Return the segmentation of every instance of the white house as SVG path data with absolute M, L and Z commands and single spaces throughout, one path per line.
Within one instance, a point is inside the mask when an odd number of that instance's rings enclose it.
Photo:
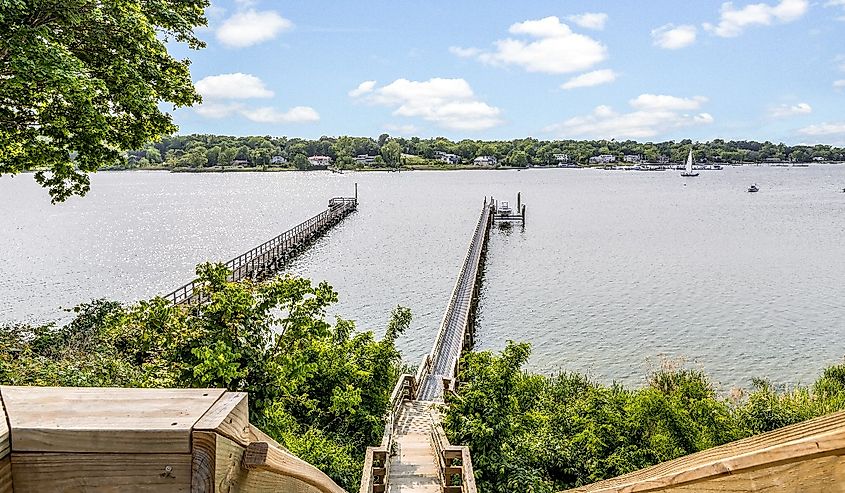
M 642 156 L 638 154 L 634 154 L 636 155 L 624 155 L 624 162 L 638 164 L 642 162 Z
M 478 166 L 497 166 L 497 161 L 496 157 L 492 156 L 481 156 L 474 158 L 473 163 Z
M 824 161 L 825 161 L 825 158 L 820 156 L 815 156 L 817 157 L 813 157 L 812 160 L 817 162 Z
M 598 156 L 594 156 L 589 158 L 589 162 L 592 164 L 603 164 L 612 163 L 616 161 L 615 155 L 600 155 Z
M 372 156 L 367 154 L 362 154 L 364 155 L 358 155 L 354 158 L 353 158 L 356 163 L 359 164 L 371 164 L 375 162 L 376 156 Z
M 461 162 L 461 158 L 455 154 L 447 153 L 440 151 L 436 151 L 435 154 L 436 159 L 449 164 L 458 164 Z
M 270 159 L 271 164 L 283 164 L 287 163 L 287 159 L 285 157 L 278 155 L 276 155 L 271 157 L 271 161 Z
M 316 156 L 307 157 L 309 162 L 312 166 L 328 166 L 332 164 L 332 160 L 331 157 L 318 155 Z
M 563 163 L 570 162 L 571 159 L 569 154 L 567 153 L 555 153 L 557 154 L 553 154 L 553 159 L 558 163 Z

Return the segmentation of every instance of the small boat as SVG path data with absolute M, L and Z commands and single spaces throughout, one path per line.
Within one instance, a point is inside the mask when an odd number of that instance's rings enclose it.
M 681 174 L 682 177 L 694 177 L 699 176 L 699 172 L 693 172 L 692 165 L 693 167 L 693 152 L 691 146 L 685 165 L 685 170 Z
M 753 184 L 746 190 L 751 193 L 758 192 L 759 190 L 759 188 L 755 185 L 757 184 Z

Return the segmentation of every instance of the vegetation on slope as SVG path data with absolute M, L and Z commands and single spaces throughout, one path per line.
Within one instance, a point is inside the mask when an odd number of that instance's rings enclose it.
M 365 448 L 380 441 L 390 394 L 399 373 L 400 356 L 393 343 L 410 323 L 410 311 L 397 307 L 383 339 L 376 340 L 372 332 L 357 332 L 352 321 L 337 319 L 333 325 L 325 320 L 326 310 L 338 297 L 326 282 L 315 286 L 305 279 L 284 276 L 264 283 L 226 281 L 227 269 L 210 263 L 197 268 L 210 302 L 200 306 L 175 306 L 161 298 L 125 306 L 115 302 L 97 301 L 76 308 L 76 317 L 64 327 L 19 325 L 0 327 L 0 383 L 14 385 L 161 387 L 213 387 L 249 392 L 251 421 L 305 460 L 322 469 L 347 490 L 357 490 Z
M 811 387 L 778 391 L 764 381 L 754 381 L 754 390 L 730 399 L 720 398 L 705 374 L 685 369 L 662 369 L 650 375 L 647 386 L 637 389 L 600 385 L 577 373 L 565 373 L 549 377 L 530 373 L 521 369 L 530 356 L 530 345 L 510 343 L 499 356 L 488 352 L 469 353 L 462 360 L 459 379 L 462 383 L 459 394 L 449 397 L 444 425 L 451 442 L 469 446 L 479 490 L 488 493 L 522 491 L 538 493 L 553 492 L 602 480 L 752 435 L 778 428 L 845 408 L 845 365 L 830 366 Z

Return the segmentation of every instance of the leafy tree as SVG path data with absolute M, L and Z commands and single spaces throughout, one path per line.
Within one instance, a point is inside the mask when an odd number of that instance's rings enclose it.
M 386 144 L 390 137 L 388 133 L 384 133 L 379 136 L 377 143 L 378 147 L 380 148 L 382 147 Z
M 381 147 L 381 155 L 384 161 L 388 166 L 395 167 L 399 167 L 402 151 L 400 146 L 396 141 L 391 141 Z
M 508 157 L 509 164 L 512 166 L 521 167 L 526 167 L 528 164 L 528 156 L 526 152 L 521 150 L 515 150 L 510 153 Z
M 35 179 L 48 190 L 54 203 L 75 194 L 84 195 L 90 187 L 88 174 L 101 167 L 121 164 L 121 150 L 138 149 L 150 141 L 175 131 L 171 116 L 160 111 L 158 105 L 164 101 L 177 106 L 189 106 L 200 100 L 192 84 L 187 60 L 175 60 L 167 51 L 167 42 L 175 40 L 197 50 L 205 45 L 193 33 L 194 28 L 206 24 L 204 13 L 208 0 L 128 0 L 104 2 L 96 0 L 3 0 L 0 10 L 0 176 L 37 168 Z
M 298 154 L 294 156 L 293 163 L 294 167 L 300 170 L 305 170 L 309 168 L 310 164 L 307 158 L 304 154 Z

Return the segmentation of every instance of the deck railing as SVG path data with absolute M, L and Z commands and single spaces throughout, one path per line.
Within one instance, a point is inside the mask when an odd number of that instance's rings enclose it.
M 613 493 L 646 492 L 676 493 L 687 492 L 729 492 L 806 493 L 845 493 L 845 410 L 689 455 L 628 474 L 571 490 L 564 493 Z
M 287 259 L 288 254 L 294 249 L 299 248 L 312 239 L 317 233 L 334 224 L 357 208 L 357 198 L 336 197 L 329 200 L 329 204 L 327 209 L 266 242 L 230 260 L 224 264 L 231 273 L 229 277 L 229 281 L 237 281 L 246 278 L 265 278 L 280 267 L 280 263 Z M 206 301 L 198 291 L 199 280 L 194 280 L 162 297 L 176 304 L 194 301 Z

